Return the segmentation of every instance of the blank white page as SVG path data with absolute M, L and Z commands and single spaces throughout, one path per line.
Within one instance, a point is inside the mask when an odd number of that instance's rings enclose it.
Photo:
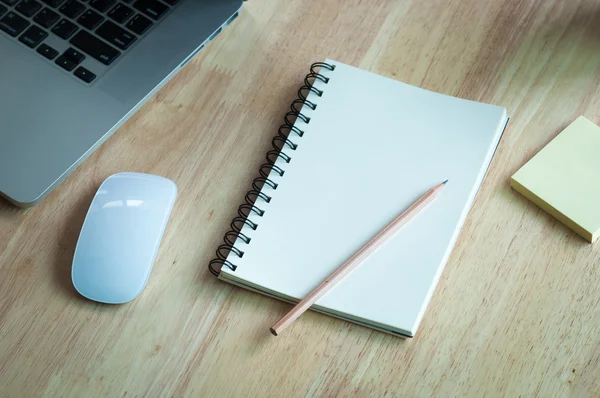
M 259 199 L 256 205 L 265 211 L 262 217 L 253 215 L 249 218 L 259 226 L 256 230 L 243 229 L 251 241 L 248 245 L 238 239 L 236 246 L 245 253 L 241 259 L 232 252 L 227 260 L 238 266 L 235 272 L 223 267 L 221 278 L 252 285 L 282 298 L 298 300 L 304 297 L 411 204 L 431 188 L 447 179 L 448 183 L 438 198 L 373 255 L 316 303 L 322 310 L 394 333 L 414 335 L 494 153 L 507 121 L 506 109 L 499 107 L 442 95 L 357 69 L 332 60 L 327 62 L 336 66 L 334 72 L 322 68 L 320 73 L 331 79 L 327 84 L 317 80 L 314 86 L 323 91 L 321 98 L 311 93 L 308 99 L 318 105 L 315 111 L 303 106 L 302 113 L 311 118 L 308 124 L 298 119 L 296 126 L 305 131 L 304 137 L 290 136 L 290 140 L 298 144 L 297 150 L 283 150 L 292 158 L 289 164 L 281 161 L 277 163 L 286 173 L 281 177 L 272 172 L 270 178 L 278 184 L 277 190 L 266 187 L 263 191 L 273 199 L 268 203 Z

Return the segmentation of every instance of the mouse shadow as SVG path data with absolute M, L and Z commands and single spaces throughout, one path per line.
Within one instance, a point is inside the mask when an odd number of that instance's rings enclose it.
M 84 220 L 95 193 L 92 189 L 81 195 L 75 206 L 67 212 L 68 216 L 66 219 L 58 240 L 59 244 L 59 249 L 54 260 L 54 281 L 57 286 L 63 293 L 71 298 L 75 298 L 81 303 L 85 302 L 90 303 L 90 301 L 81 296 L 76 290 L 72 283 L 71 274 L 72 263 L 75 249 Z

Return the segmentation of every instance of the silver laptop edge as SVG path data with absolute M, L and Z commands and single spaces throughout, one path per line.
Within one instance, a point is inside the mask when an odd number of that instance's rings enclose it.
M 154 28 L 105 71 L 89 56 L 83 65 L 100 72 L 97 79 L 88 85 L 40 56 L 36 52 L 0 32 L 0 57 L 4 59 L 0 65 L 0 101 L 0 195 L 20 207 L 29 207 L 38 203 L 102 144 L 162 87 L 186 65 L 202 48 L 236 18 L 242 7 L 242 0 L 182 0 Z

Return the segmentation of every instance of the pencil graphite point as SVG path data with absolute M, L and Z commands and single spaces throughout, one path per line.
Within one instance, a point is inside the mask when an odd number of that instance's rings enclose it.
M 450 180 L 446 179 L 448 180 L 445 180 L 442 184 L 444 185 Z

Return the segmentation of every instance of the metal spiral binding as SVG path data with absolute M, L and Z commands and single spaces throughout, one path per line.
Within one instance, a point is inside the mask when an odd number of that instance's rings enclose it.
M 231 230 L 224 235 L 224 243 L 217 248 L 216 254 L 217 258 L 210 261 L 209 270 L 213 275 L 218 276 L 221 268 L 225 266 L 235 272 L 237 266 L 226 259 L 231 252 L 241 258 L 245 253 L 234 245 L 238 238 L 247 244 L 251 241 L 250 237 L 241 232 L 244 225 L 255 231 L 258 225 L 247 217 L 253 213 L 261 218 L 266 211 L 256 206 L 256 201 L 259 197 L 267 203 L 271 202 L 271 197 L 262 192 L 262 187 L 267 185 L 275 191 L 279 185 L 267 177 L 273 172 L 280 176 L 285 175 L 285 170 L 275 164 L 279 158 L 286 163 L 290 162 L 292 157 L 284 152 L 284 148 L 295 151 L 299 145 L 289 139 L 293 132 L 298 138 L 304 136 L 304 131 L 293 125 L 298 118 L 308 124 L 311 119 L 299 111 L 305 105 L 314 111 L 318 105 L 306 98 L 312 92 L 321 98 L 323 91 L 314 87 L 314 81 L 319 80 L 327 85 L 329 78 L 322 75 L 315 70 L 319 67 L 334 71 L 336 66 L 322 62 L 318 62 L 311 65 L 310 72 L 304 79 L 304 83 L 298 91 L 298 99 L 293 101 L 288 112 L 284 115 L 284 123 L 278 128 L 278 135 L 272 139 L 273 150 L 268 151 L 266 157 L 267 162 L 259 168 L 260 177 L 254 179 L 251 190 L 245 195 L 245 203 L 238 208 L 238 216 L 233 219 L 230 226 Z

